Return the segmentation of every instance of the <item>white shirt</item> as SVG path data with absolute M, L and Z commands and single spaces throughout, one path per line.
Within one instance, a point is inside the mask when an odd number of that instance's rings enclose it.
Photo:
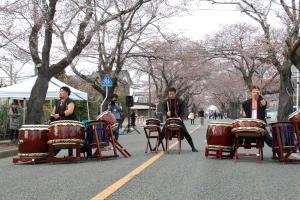
M 252 110 L 251 118 L 253 119 L 257 119 L 257 110 Z

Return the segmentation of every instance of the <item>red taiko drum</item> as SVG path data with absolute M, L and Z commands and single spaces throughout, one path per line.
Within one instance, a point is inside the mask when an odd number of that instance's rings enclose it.
M 102 113 L 95 118 L 98 120 L 99 120 L 107 122 L 108 124 L 113 125 L 117 123 L 117 121 L 115 117 L 112 112 L 108 111 L 106 111 Z
M 234 136 L 231 132 L 232 128 L 232 123 L 220 122 L 216 122 L 212 123 L 209 123 L 208 126 L 206 136 L 208 147 L 209 148 L 217 148 L 228 149 L 232 150 L 233 148 L 234 140 Z
M 48 134 L 49 132 L 48 125 L 23 125 L 19 130 L 19 134 L 18 147 L 19 151 L 18 156 L 21 157 L 39 158 L 43 157 L 47 157 L 49 154 L 48 143 L 47 145 L 48 139 Z
M 255 127 L 264 129 L 266 125 L 264 121 L 258 119 L 244 118 L 239 118 L 241 119 L 237 119 L 233 121 L 233 128 L 248 127 Z
M 84 127 L 82 123 L 78 121 L 68 120 L 59 120 L 61 121 L 56 121 L 51 123 L 49 126 L 49 139 L 48 144 L 52 144 L 58 148 L 65 148 L 72 147 L 78 143 L 82 145 L 85 143 L 85 131 Z

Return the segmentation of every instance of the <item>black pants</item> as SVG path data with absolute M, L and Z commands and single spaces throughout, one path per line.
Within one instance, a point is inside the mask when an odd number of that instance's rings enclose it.
M 182 133 L 181 137 L 183 137 L 180 139 L 184 139 L 185 138 L 193 150 L 194 147 L 195 149 L 192 138 L 191 137 L 186 128 L 186 127 L 182 121 L 181 121 L 180 125 L 182 126 L 182 130 L 181 135 Z M 162 135 L 161 140 L 166 137 L 166 125 L 164 125 L 162 131 Z
M 20 131 L 16 130 L 11 129 L 10 132 L 10 139 L 11 141 L 19 139 L 18 138 L 19 132 Z
M 194 123 L 194 119 L 191 119 L 191 125 L 195 124 Z

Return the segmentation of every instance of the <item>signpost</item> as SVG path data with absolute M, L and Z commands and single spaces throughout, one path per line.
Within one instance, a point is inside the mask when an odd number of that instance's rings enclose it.
M 101 104 L 100 109 L 100 113 L 102 113 L 102 111 L 103 105 L 106 100 L 108 96 L 108 87 L 112 87 L 113 83 L 109 75 L 110 74 L 105 74 L 103 79 L 100 84 L 101 87 L 105 87 L 106 89 L 106 95 L 104 99 Z

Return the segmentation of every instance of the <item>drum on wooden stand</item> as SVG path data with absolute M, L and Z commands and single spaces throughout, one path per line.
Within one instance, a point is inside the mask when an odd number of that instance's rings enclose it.
M 83 125 L 81 122 L 72 120 L 59 120 L 61 121 L 57 121 L 50 123 L 49 128 L 49 142 L 48 140 L 49 148 L 50 158 L 48 158 L 49 162 L 64 161 L 81 160 L 82 158 L 80 154 L 80 147 L 84 145 L 86 141 L 85 138 L 85 130 Z M 54 154 L 55 149 L 69 149 L 69 157 L 59 158 L 55 158 L 54 156 L 55 152 Z M 76 150 L 76 157 L 73 157 L 73 148 L 77 149 Z
M 48 143 L 47 145 L 48 139 L 48 134 L 49 132 L 48 125 L 24 125 L 19 129 L 18 150 L 19 150 L 18 154 L 19 158 L 13 158 L 13 163 L 16 163 L 20 161 L 23 162 L 31 162 L 35 163 L 36 160 L 41 160 L 46 159 L 49 154 Z
M 162 145 L 163 150 L 165 151 L 164 145 L 162 141 L 163 137 L 162 136 L 161 125 L 161 121 L 158 119 L 153 118 L 149 118 L 148 120 L 147 118 L 144 128 L 144 130 L 146 138 L 146 144 L 145 153 L 148 153 L 148 147 L 150 151 L 153 152 L 153 151 L 157 152 L 158 150 L 159 145 Z M 151 142 L 151 140 L 155 140 L 155 147 L 152 147 Z
M 113 126 L 114 125 L 118 123 L 115 117 L 112 112 L 108 111 L 104 111 L 106 112 L 103 112 L 96 117 L 96 120 L 101 120 L 107 122 L 108 124 Z
M 270 124 L 272 133 L 272 143 L 273 159 L 277 159 L 280 161 L 284 162 L 297 161 L 299 162 L 300 160 L 295 160 L 288 158 L 292 153 L 296 153 L 297 151 L 297 143 L 295 135 L 295 128 L 293 124 L 293 122 L 276 122 Z
M 295 129 L 296 134 L 296 138 L 298 142 L 298 148 L 299 148 L 298 150 L 300 151 L 300 110 L 298 110 L 294 112 L 288 116 L 288 119 L 293 122 Z
M 214 156 L 218 158 L 227 157 L 233 158 L 234 142 L 234 136 L 231 132 L 232 128 L 232 123 L 222 122 L 215 122 L 213 123 L 209 123 L 208 126 L 206 134 L 207 146 L 205 150 L 205 155 L 206 157 L 210 156 Z
M 234 120 L 233 123 L 233 127 L 232 132 L 235 136 L 235 157 L 237 160 L 239 156 L 257 156 L 259 160 L 263 160 L 263 146 L 264 140 L 263 138 L 265 134 L 265 127 L 266 125 L 264 121 L 258 119 L 244 118 L 239 118 L 241 119 Z M 238 153 L 239 146 L 240 147 L 250 148 L 253 147 L 258 148 L 258 152 L 257 154 L 249 153 L 250 154 L 242 153 Z
M 179 118 L 168 118 L 165 123 L 165 128 L 166 146 L 166 150 L 169 154 L 169 140 L 172 140 L 172 138 L 177 138 L 178 143 L 178 153 L 182 152 L 181 151 L 181 139 L 182 141 L 184 137 L 182 133 L 182 127 L 183 123 L 181 119 Z

